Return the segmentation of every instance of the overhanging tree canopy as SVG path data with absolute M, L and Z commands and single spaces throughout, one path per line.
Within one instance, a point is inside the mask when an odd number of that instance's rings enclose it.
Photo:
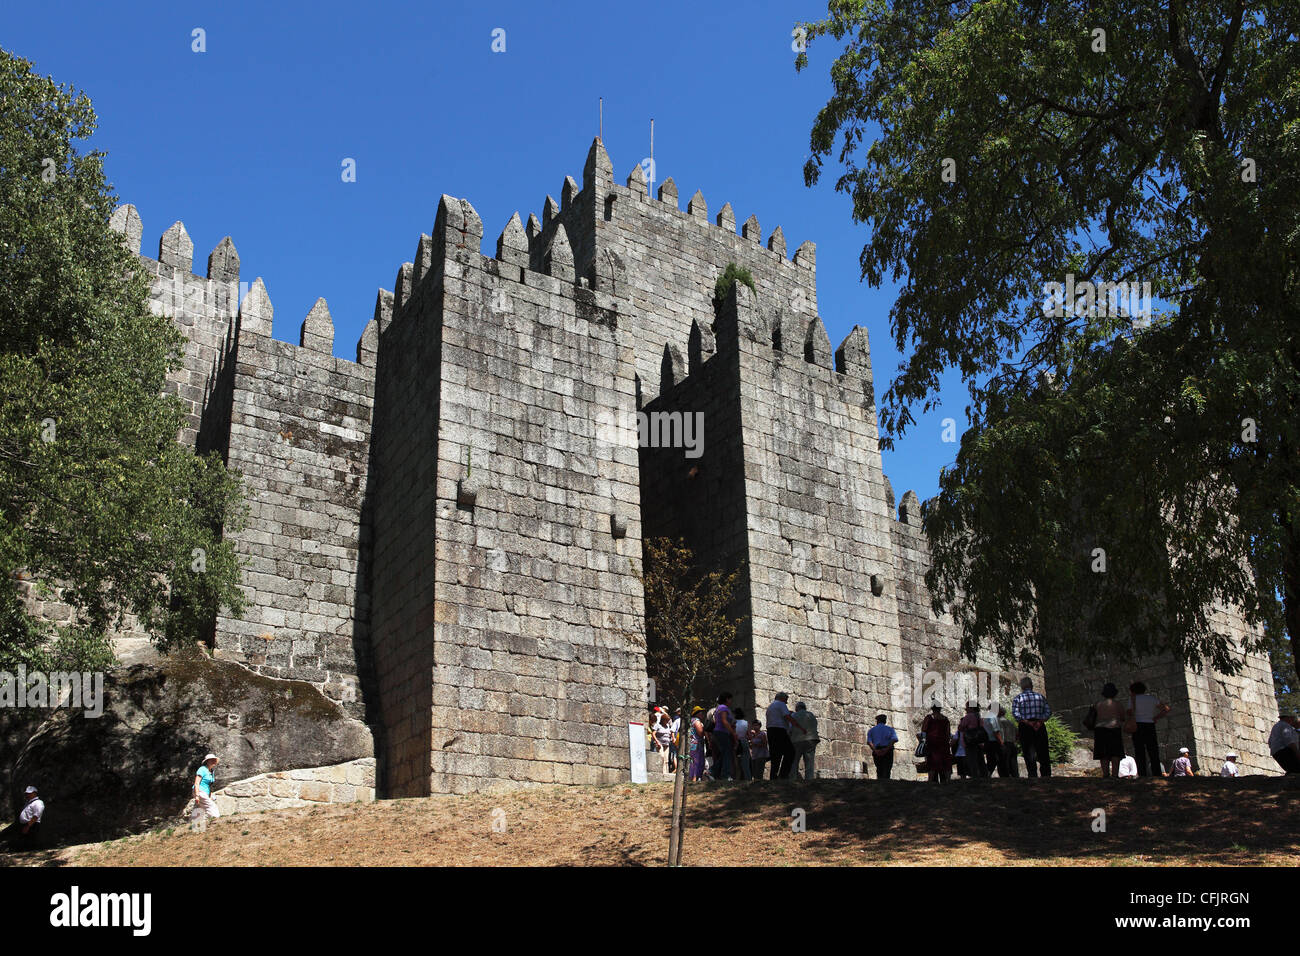
M 853 217 L 873 230 L 860 259 L 866 281 L 902 280 L 890 318 L 896 345 L 907 357 L 882 400 L 885 444 L 912 425 L 914 407 L 933 408 L 942 372 L 956 368 L 970 388 L 969 429 L 924 521 L 936 560 L 929 579 L 937 604 L 956 602 L 967 652 L 987 642 L 1009 656 L 1023 637 L 1030 657 L 1054 646 L 1086 653 L 1167 651 L 1232 672 L 1239 662 L 1230 641 L 1213 626 L 1216 605 L 1234 605 L 1272 634 L 1300 632 L 1300 316 L 1296 305 L 1300 209 L 1300 3 L 938 2 L 931 0 L 834 0 L 826 20 L 806 26 L 809 38 L 832 37 L 845 45 L 831 67 L 834 95 L 816 118 L 806 179 L 812 185 L 831 156 L 845 166 L 835 186 L 853 197 Z M 1051 283 L 1079 290 L 1099 282 L 1150 284 L 1153 314 L 1140 317 L 1095 301 L 1067 301 Z

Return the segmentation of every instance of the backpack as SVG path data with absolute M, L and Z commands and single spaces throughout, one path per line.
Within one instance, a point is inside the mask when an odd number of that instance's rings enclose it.
M 1098 720 L 1098 714 L 1096 706 L 1092 705 L 1082 720 L 1082 724 L 1085 729 L 1091 731 L 1095 730 Z
M 963 730 L 963 739 L 968 749 L 973 748 L 979 748 L 984 746 L 988 743 L 989 737 L 987 732 L 981 723 L 975 727 L 968 727 Z
M 711 734 L 715 731 L 716 724 L 715 719 L 717 707 L 713 707 L 706 714 L 703 724 L 705 732 Z

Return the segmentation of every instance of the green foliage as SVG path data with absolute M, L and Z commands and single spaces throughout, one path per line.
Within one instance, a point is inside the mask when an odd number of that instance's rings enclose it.
M 1049 647 L 1112 660 L 1166 651 L 1231 672 L 1240 666 L 1240 652 L 1215 626 L 1215 606 L 1236 607 L 1270 634 L 1300 634 L 1300 196 L 1300 50 L 1298 5 L 1170 4 L 1155 16 L 1149 3 L 949 2 L 934 0 L 831 0 L 828 19 L 808 27 L 809 38 L 831 37 L 845 45 L 831 68 L 833 95 L 816 119 L 805 177 L 811 186 L 832 156 L 845 167 L 835 186 L 853 199 L 853 218 L 872 229 L 860 260 L 865 280 L 905 279 L 890 318 L 896 346 L 907 357 L 881 402 L 885 446 L 914 422 L 913 410 L 935 408 L 941 376 L 956 368 L 970 390 L 969 429 L 923 523 L 936 558 L 928 579 L 936 605 L 951 607 L 964 628 L 963 651 L 986 645 L 1029 666 Z M 1148 325 L 1117 309 L 1044 308 L 1047 283 L 1149 282 L 1154 315 Z M 1106 30 L 1105 52 L 1096 49 L 1096 27 Z M 1102 548 L 1107 570 L 1093 569 Z
M 741 579 L 741 568 L 730 572 L 698 568 L 693 554 L 683 541 L 658 538 L 644 542 L 644 570 L 639 574 L 645 597 L 647 671 L 659 681 L 660 701 L 675 700 L 687 705 L 699 679 L 722 677 L 743 652 L 738 640 L 738 625 L 745 619 L 732 613 Z
M 726 298 L 735 282 L 739 282 L 749 287 L 752 293 L 756 294 L 756 287 L 751 273 L 747 268 L 741 267 L 733 262 L 729 262 L 725 269 L 716 281 L 714 295 L 715 300 L 720 301 Z
M 201 459 L 175 441 L 184 420 L 178 399 L 161 396 L 167 372 L 179 364 L 182 339 L 169 320 L 148 309 L 148 280 L 117 234 L 106 228 L 115 201 L 104 181 L 101 154 L 76 149 L 95 129 L 95 115 L 88 99 L 33 73 L 28 62 L 0 50 L 0 329 L 0 517 L 0 664 L 51 659 L 102 661 L 106 633 L 129 613 L 162 642 L 198 637 L 222 604 L 240 612 L 236 557 L 219 528 L 238 524 L 239 487 L 216 454 Z M 79 611 L 78 627 L 57 636 L 26 618 L 14 583 L 22 572 L 39 582 L 58 581 L 63 599 Z
M 1051 762 L 1055 764 L 1070 763 L 1077 738 L 1071 729 L 1058 717 L 1054 715 L 1044 722 L 1048 737 L 1048 746 Z

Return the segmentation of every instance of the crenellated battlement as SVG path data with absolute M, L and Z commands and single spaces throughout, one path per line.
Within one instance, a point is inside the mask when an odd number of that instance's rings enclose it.
M 272 307 L 263 279 L 259 276 L 251 283 L 241 281 L 241 260 L 233 239 L 226 235 L 208 255 L 206 275 L 200 276 L 194 270 L 194 245 L 182 221 L 177 221 L 160 235 L 156 258 L 141 253 L 143 222 L 134 204 L 124 204 L 113 212 L 108 226 L 122 235 L 125 247 L 138 256 L 148 275 L 152 276 L 151 305 L 155 312 L 175 318 L 189 338 L 195 333 L 226 336 L 232 319 L 238 318 L 237 332 L 272 337 Z M 320 298 L 303 321 L 298 347 L 319 355 L 332 356 L 334 341 L 333 321 L 324 299 Z M 366 345 L 373 334 L 368 324 L 357 344 L 357 364 L 364 364 L 374 350 Z M 251 305 L 248 300 L 255 290 L 257 294 Z

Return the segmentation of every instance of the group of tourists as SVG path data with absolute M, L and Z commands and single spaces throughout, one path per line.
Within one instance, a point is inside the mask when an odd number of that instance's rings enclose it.
M 702 706 L 694 706 L 684 720 L 680 710 L 670 716 L 666 708 L 656 707 L 652 711 L 649 741 L 653 751 L 659 754 L 663 773 L 674 773 L 683 734 L 687 735 L 686 770 L 689 781 L 763 779 L 764 771 L 769 769 L 770 779 L 791 778 L 814 780 L 816 748 L 820 741 L 817 718 L 804 702 L 797 702 L 793 710 L 788 707 L 789 693 L 779 692 L 765 712 L 766 724 L 756 716 L 750 721 L 743 708 L 733 706 L 734 695 L 725 691 L 718 696 L 716 704 L 707 710 Z
M 982 714 L 980 701 L 970 699 L 954 730 L 940 703 L 934 702 L 928 715 L 922 720 L 915 755 L 918 769 L 932 782 L 948 782 L 955 765 L 960 777 L 1012 777 L 1019 776 L 1018 758 L 1022 756 L 1029 777 L 1051 777 L 1051 760 L 1046 724 L 1052 713 L 1046 698 L 1034 689 L 1032 680 L 1026 676 L 1021 682 L 1021 693 L 1013 699 L 1011 715 L 999 704 L 996 716 Z M 879 727 L 884 718 L 877 717 Z

